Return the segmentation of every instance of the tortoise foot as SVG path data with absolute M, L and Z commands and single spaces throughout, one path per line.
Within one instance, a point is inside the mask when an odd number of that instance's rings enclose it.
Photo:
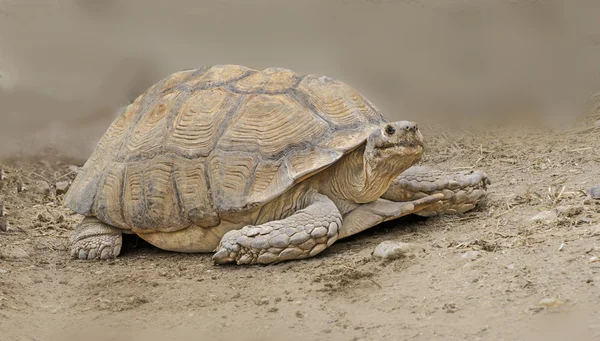
M 233 230 L 226 233 L 223 237 L 213 259 L 216 264 L 236 263 L 241 264 L 270 264 L 288 260 L 311 257 L 321 252 L 334 243 L 338 238 L 338 234 L 342 221 L 342 217 L 334 203 L 324 195 L 314 194 L 310 205 L 288 217 L 278 221 L 273 221 L 257 226 L 246 226 L 239 230 Z
M 73 236 L 71 239 L 70 252 L 71 257 L 75 259 L 88 260 L 94 260 L 98 259 L 102 260 L 114 258 L 118 256 L 120 252 L 122 244 L 122 230 L 103 223 L 93 217 L 86 217 L 77 227 Z

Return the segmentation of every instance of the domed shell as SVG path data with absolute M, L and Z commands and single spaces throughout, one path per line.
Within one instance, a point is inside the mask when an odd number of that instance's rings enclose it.
M 360 145 L 374 129 L 386 120 L 372 104 L 348 85 L 327 77 L 298 74 L 283 68 L 269 68 L 261 71 L 237 65 L 218 65 L 213 67 L 177 72 L 154 85 L 127 107 L 113 122 L 82 169 L 65 197 L 65 204 L 77 213 L 95 216 L 112 226 L 139 231 L 176 231 L 191 225 L 214 226 L 219 223 L 219 215 L 247 210 L 277 197 L 297 183 L 337 161 L 346 153 Z

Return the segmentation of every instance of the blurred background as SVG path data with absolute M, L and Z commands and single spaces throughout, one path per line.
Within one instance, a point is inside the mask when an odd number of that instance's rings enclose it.
M 234 63 L 259 68 L 277 66 L 303 73 L 326 75 L 344 81 L 359 90 L 391 119 L 407 119 L 442 125 L 475 126 L 507 125 L 564 126 L 586 115 L 588 98 L 600 90 L 600 0 L 545 1 L 357 0 L 284 1 L 268 0 L 163 1 L 141 0 L 1 0 L 0 5 L 0 157 L 18 157 L 36 153 L 48 146 L 56 146 L 61 153 L 78 160 L 86 159 L 119 110 L 155 82 L 178 70 L 216 64 Z

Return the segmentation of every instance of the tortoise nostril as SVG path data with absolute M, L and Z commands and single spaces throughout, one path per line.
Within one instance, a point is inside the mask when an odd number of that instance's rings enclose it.
M 417 125 L 413 123 L 409 124 L 408 124 L 404 126 L 404 128 L 407 132 L 408 131 L 416 132 L 418 129 Z

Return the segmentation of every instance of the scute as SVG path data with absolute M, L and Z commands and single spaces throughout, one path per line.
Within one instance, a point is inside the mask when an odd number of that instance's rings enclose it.
M 281 157 L 292 146 L 299 145 L 304 146 L 317 139 L 327 132 L 329 125 L 323 120 L 309 111 L 299 103 L 289 96 L 285 95 L 256 95 L 248 98 L 233 118 L 231 124 L 217 144 L 217 149 L 232 151 L 239 151 L 259 153 L 265 158 L 269 159 Z
M 367 124 L 380 122 L 385 119 L 378 111 L 355 90 L 346 84 L 328 77 L 309 75 L 304 77 L 298 86 L 298 95 L 319 113 L 325 116 L 336 126 L 345 128 L 350 127 L 358 127 Z
M 161 142 L 165 139 L 165 132 L 167 125 L 167 119 L 171 112 L 171 108 L 180 94 L 173 91 L 162 96 L 159 100 L 154 102 L 142 116 L 137 124 L 126 140 L 125 148 L 121 149 L 119 159 L 131 159 L 141 154 L 145 154 L 151 156 L 158 154 L 162 144 Z
M 180 203 L 179 188 L 176 188 L 173 180 L 174 156 L 169 154 L 159 156 L 153 159 L 127 163 L 125 175 L 123 193 L 123 206 L 126 226 L 130 228 L 135 232 L 162 231 L 162 232 L 177 231 L 190 225 L 190 219 L 183 211 Z
M 290 90 L 297 84 L 301 77 L 293 71 L 281 68 L 269 68 L 259 72 L 255 73 L 238 81 L 231 84 L 230 87 L 233 91 L 243 93 L 279 94 L 288 92 Z
M 257 70 L 242 66 L 236 65 L 215 65 L 198 74 L 197 76 L 183 83 L 183 87 L 194 90 L 220 86 L 245 77 L 257 72 Z
M 236 94 L 232 94 L 220 88 L 210 88 L 212 89 L 200 90 L 195 92 L 182 104 L 181 108 L 174 119 L 171 128 L 171 133 L 167 137 L 165 145 L 171 150 L 188 158 L 203 157 L 207 157 L 214 148 L 220 134 L 219 130 L 227 118 L 229 113 L 233 114 L 237 106 L 241 96 Z
M 311 75 L 304 76 L 283 68 L 271 68 L 260 71 L 238 65 L 219 65 L 211 67 L 177 72 L 158 82 L 126 108 L 111 125 L 65 197 L 65 203 L 77 213 L 95 216 L 109 224 L 136 232 L 177 231 L 191 225 L 211 227 L 219 224 L 221 214 L 244 211 L 274 199 L 296 184 L 337 161 L 346 153 L 364 143 L 369 134 L 385 120 L 379 111 L 366 99 L 348 85 L 330 78 Z

